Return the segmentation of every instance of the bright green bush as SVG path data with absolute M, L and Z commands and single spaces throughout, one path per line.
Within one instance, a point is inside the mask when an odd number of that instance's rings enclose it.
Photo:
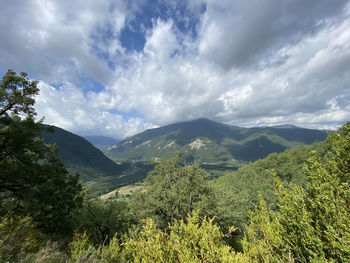
M 124 241 L 123 245 L 125 249 L 125 254 L 127 258 L 133 262 L 186 262 L 190 263 L 197 262 L 237 262 L 236 255 L 231 251 L 230 247 L 224 244 L 222 239 L 223 235 L 218 226 L 214 225 L 212 219 L 205 218 L 201 220 L 196 212 L 192 216 L 188 216 L 187 223 L 183 220 L 176 220 L 174 224 L 169 227 L 169 233 L 163 231 L 157 228 L 152 219 L 147 219 L 141 230 L 134 229 Z
M 104 247 L 101 247 L 98 254 L 99 262 L 104 263 L 114 263 L 125 262 L 122 253 L 122 249 L 119 243 L 120 243 L 119 239 L 115 236 L 110 241 L 109 245 Z
M 18 261 L 27 254 L 37 252 L 43 243 L 43 237 L 35 228 L 32 222 L 31 218 L 27 217 L 11 216 L 5 216 L 1 218 L 0 225 L 0 262 L 8 262 Z
M 250 227 L 243 243 L 244 251 L 251 259 L 260 262 L 350 262 L 350 122 L 338 132 L 330 135 L 327 142 L 330 147 L 325 157 L 318 157 L 314 152 L 309 159 L 304 171 L 308 180 L 305 190 L 298 186 L 291 186 L 290 189 L 283 187 L 279 180 L 275 178 L 275 185 L 278 198 L 278 208 L 277 212 L 270 211 L 266 206 L 265 202 L 261 201 L 260 210 L 251 215 Z
M 74 263 L 80 263 L 87 262 L 91 263 L 96 262 L 97 256 L 97 251 L 90 243 L 88 235 L 85 233 L 81 234 L 75 234 L 73 240 L 69 245 L 69 252 L 70 258 L 69 262 Z

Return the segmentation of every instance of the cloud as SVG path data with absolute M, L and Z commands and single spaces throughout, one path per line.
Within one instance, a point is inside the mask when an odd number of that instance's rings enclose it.
M 104 28 L 108 28 L 114 35 L 118 35 L 124 24 L 125 17 L 123 5 L 120 4 L 112 8 L 111 1 L 46 1 L 42 0 L 32 1 L 23 1 L 17 1 L 15 5 L 10 1 L 2 2 L 2 13 L 7 15 L 0 17 L 0 27 L 2 32 L 2 40 L 0 44 L 0 62 L 1 68 L 13 68 L 19 71 L 25 70 L 31 75 L 42 80 L 50 82 L 77 82 L 80 75 L 86 75 L 106 84 L 112 72 L 104 62 L 94 53 L 103 50 L 105 43 L 101 43 L 101 38 L 96 37 Z
M 326 124 L 332 119 L 334 126 L 349 119 L 346 108 L 330 103 L 340 94 L 349 94 L 349 43 L 349 21 L 330 18 L 336 11 L 322 12 L 321 18 L 309 18 L 306 22 L 314 21 L 315 27 L 309 25 L 304 28 L 297 27 L 294 37 L 298 34 L 298 41 L 288 41 L 259 60 L 247 70 L 245 65 L 238 65 L 230 69 L 224 69 L 213 60 L 196 52 L 193 42 L 183 43 L 182 50 L 194 49 L 190 52 L 177 56 L 169 56 L 180 44 L 176 42 L 176 32 L 171 23 L 158 22 L 154 27 L 146 42 L 144 53 L 138 54 L 128 68 L 117 75 L 115 83 L 110 91 L 110 96 L 120 98 L 115 105 L 120 111 L 138 110 L 151 122 L 158 125 L 201 117 L 205 117 L 241 125 L 262 125 L 273 123 L 290 122 L 307 126 L 321 125 L 323 116 Z M 208 37 L 222 43 L 216 47 L 230 48 L 230 43 L 225 41 L 224 37 L 202 36 L 197 41 L 199 50 L 202 42 Z M 292 32 L 288 35 L 282 34 L 280 38 L 293 37 Z M 327 19 L 327 26 L 322 26 L 322 18 Z M 246 53 L 256 50 L 248 45 Z M 331 7 L 342 14 L 341 8 Z M 156 46 L 150 53 L 148 46 Z M 163 39 L 171 39 L 171 45 Z M 278 22 L 282 17 L 275 16 Z M 266 8 L 269 15 L 271 10 Z M 335 116 L 330 120 L 329 115 Z M 301 8 L 302 14 L 306 11 Z M 294 27 L 290 25 L 290 31 Z
M 152 125 L 137 117 L 132 117 L 125 119 L 121 114 L 115 113 L 111 113 L 107 110 L 101 109 L 101 105 L 94 101 L 95 97 L 91 93 L 88 97 L 78 88 L 71 84 L 67 84 L 58 89 L 55 88 L 46 83 L 39 83 L 40 95 L 36 100 L 36 110 L 39 114 L 38 119 L 44 117 L 44 123 L 46 123 L 57 126 L 82 135 L 94 135 L 99 134 L 109 136 L 116 138 L 121 138 L 132 135 L 142 130 L 153 127 Z M 44 112 L 46 116 L 42 116 Z
M 5 15 L 0 17 L 0 28 L 3 33 L 0 45 L 0 72 L 10 68 L 28 72 L 30 76 L 41 81 L 36 108 L 40 116 L 46 116 L 46 122 L 86 135 L 110 135 L 114 137 L 124 137 L 141 131 L 146 128 L 202 117 L 233 124 L 247 126 L 289 123 L 316 128 L 334 128 L 350 119 L 350 5 L 348 1 L 336 0 L 305 1 L 301 0 L 287 1 L 268 0 L 263 2 L 238 0 L 230 1 L 196 0 L 189 3 L 161 2 L 159 8 L 147 8 L 147 2 L 105 1 L 61 1 L 21 0 L 15 5 L 10 1 L 1 4 Z M 142 37 L 144 42 L 126 46 L 133 38 L 132 29 L 137 36 L 135 43 Z M 126 29 L 130 34 L 129 42 L 122 39 Z M 87 80 L 91 80 L 93 87 L 88 87 Z
M 276 0 L 258 1 L 259 0 L 251 1 L 240 0 L 232 1 L 217 1 L 207 0 L 207 12 L 205 13 L 200 31 L 200 37 L 199 50 L 201 55 L 208 57 L 209 60 L 213 61 L 223 68 L 228 69 L 232 67 L 253 67 L 266 57 L 282 48 L 286 45 L 292 45 L 297 43 L 307 36 L 318 34 L 316 33 L 326 27 L 332 22 L 332 18 L 340 13 L 348 1 L 334 1 L 324 0 L 316 2 L 299 0 L 295 1 L 280 1 Z
M 320 124 L 322 118 L 327 112 L 334 115 L 334 122 L 343 122 L 350 119 L 349 112 L 344 114 L 349 104 L 340 105 L 334 99 L 341 95 L 350 93 L 349 82 L 350 64 L 350 35 L 346 29 L 350 26 L 349 20 L 334 27 L 325 29 L 315 36 L 305 38 L 301 43 L 280 52 L 287 55 L 291 58 L 278 68 L 268 68 L 252 74 L 240 74 L 244 81 L 249 80 L 249 88 L 240 84 L 238 88 L 226 92 L 221 98 L 226 105 L 224 119 L 234 118 L 240 122 L 246 122 L 252 124 L 259 124 L 262 119 L 267 120 L 266 116 L 275 117 L 281 117 L 275 122 L 291 122 L 303 124 Z M 329 122 L 328 116 L 324 121 Z M 338 110 L 341 114 L 335 114 Z

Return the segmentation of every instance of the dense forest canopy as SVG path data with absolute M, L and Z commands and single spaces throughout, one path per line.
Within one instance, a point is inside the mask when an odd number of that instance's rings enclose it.
M 0 261 L 5 262 L 350 262 L 350 123 L 346 124 L 336 132 L 330 134 L 326 141 L 309 146 L 300 146 L 279 154 L 271 154 L 266 158 L 247 165 L 234 172 L 229 172 L 220 178 L 208 182 L 208 173 L 196 164 L 188 165 L 176 154 L 169 158 L 157 160 L 153 169 L 138 192 L 128 197 L 115 197 L 110 200 L 90 199 L 84 194 L 77 175 L 70 175 L 57 156 L 57 146 L 43 143 L 41 136 L 44 127 L 41 121 L 35 121 L 34 96 L 39 92 L 36 81 L 30 81 L 25 73 L 18 75 L 10 69 L 2 78 L 0 87 Z

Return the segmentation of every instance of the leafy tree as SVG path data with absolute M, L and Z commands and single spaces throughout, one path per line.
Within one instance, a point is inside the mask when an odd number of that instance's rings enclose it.
M 71 176 L 57 157 L 57 147 L 53 145 L 46 145 L 40 138 L 43 128 L 42 121 L 35 122 L 34 97 L 40 91 L 37 87 L 38 82 L 29 80 L 26 74 L 22 72 L 19 76 L 13 71 L 9 69 L 0 82 L 0 216 L 18 214 L 32 217 L 36 225 L 44 232 L 62 234 L 68 233 L 72 226 L 72 216 L 80 205 L 82 201 L 81 190 L 81 185 L 78 180 L 78 176 Z
M 103 202 L 99 200 L 89 200 L 85 202 L 83 207 L 79 216 L 79 222 L 76 231 L 87 234 L 95 246 L 100 245 L 105 245 L 109 244 L 110 240 L 116 235 L 120 236 L 127 231 L 130 224 L 130 217 L 129 208 L 126 202 L 119 200 L 115 200 Z
M 155 164 L 154 170 L 149 173 L 145 182 L 146 189 L 132 196 L 131 205 L 137 218 L 139 219 L 149 217 L 153 218 L 159 226 L 165 228 L 176 219 L 186 219 L 187 215 L 198 209 L 204 214 L 211 215 L 215 205 L 215 197 L 211 188 L 206 179 L 210 176 L 206 171 L 200 168 L 198 164 L 193 165 L 181 166 L 181 158 L 176 154 L 172 159 L 162 159 Z
M 350 123 L 347 123 L 341 130 L 330 135 L 327 140 L 329 147 L 325 156 L 320 157 L 313 152 L 304 171 L 308 180 L 305 190 L 299 186 L 294 185 L 289 188 L 283 187 L 279 180 L 275 179 L 276 192 L 278 197 L 278 210 L 274 212 L 267 208 L 265 202 L 261 201 L 260 210 L 252 214 L 250 225 L 247 235 L 243 243 L 244 251 L 252 259 L 259 262 L 350 262 L 350 147 Z

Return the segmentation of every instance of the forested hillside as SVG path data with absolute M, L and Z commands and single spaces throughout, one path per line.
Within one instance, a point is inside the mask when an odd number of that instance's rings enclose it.
M 82 137 L 69 132 L 58 127 L 44 125 L 44 130 L 41 136 L 46 144 L 56 144 L 58 147 L 58 157 L 63 163 L 69 172 L 72 174 L 78 173 L 83 184 L 90 192 L 93 197 L 113 190 L 118 187 L 134 183 L 145 178 L 148 172 L 152 169 L 152 165 L 149 163 L 134 163 L 130 162 L 116 163 L 104 155 L 100 150 L 96 148 L 88 141 Z
M 93 146 L 90 142 L 83 138 L 58 127 L 51 126 L 51 133 L 49 129 L 41 135 L 46 144 L 56 144 L 59 148 L 58 155 L 68 170 L 72 173 L 80 173 L 80 178 L 84 181 L 91 180 L 97 177 L 110 176 L 114 176 L 118 177 L 120 173 L 120 169 L 117 164 L 108 158 L 99 150 Z
M 269 154 L 275 152 L 281 152 L 289 148 L 299 145 L 311 144 L 316 141 L 324 140 L 327 136 L 326 132 L 297 127 L 289 128 L 282 127 L 276 128 L 271 127 L 257 128 L 243 128 L 224 124 L 211 121 L 207 119 L 200 119 L 192 121 L 178 123 L 154 129 L 151 129 L 126 139 L 111 147 L 106 152 L 107 156 L 115 160 L 150 160 L 155 157 L 164 157 L 166 154 L 177 151 L 181 153 L 187 161 L 197 161 L 201 163 L 219 164 L 222 163 L 234 165 L 238 167 L 244 163 L 266 157 Z

